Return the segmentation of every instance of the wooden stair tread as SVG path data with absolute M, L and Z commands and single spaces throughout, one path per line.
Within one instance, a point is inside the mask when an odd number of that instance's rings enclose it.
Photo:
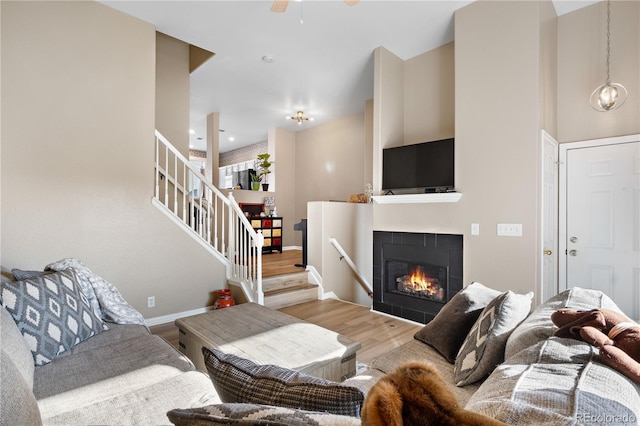
M 265 291 L 264 294 L 265 297 L 278 295 L 279 294 L 295 291 L 313 289 L 317 289 L 318 285 L 307 283 L 303 283 L 305 284 L 300 284 L 293 286 Z

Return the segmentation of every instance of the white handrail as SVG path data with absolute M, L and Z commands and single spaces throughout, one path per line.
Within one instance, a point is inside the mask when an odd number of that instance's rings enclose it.
M 341 260 L 344 259 L 352 270 L 358 279 L 362 287 L 366 290 L 369 297 L 373 297 L 373 291 L 371 286 L 364 276 L 360 272 L 355 264 L 345 251 L 336 238 L 330 236 L 329 240 L 330 242 L 338 252 L 341 256 Z
M 193 231 L 202 241 L 227 260 L 227 278 L 235 280 L 242 286 L 249 301 L 264 304 L 262 288 L 262 249 L 264 242 L 263 235 L 254 230 L 230 192 L 228 198 L 217 188 L 174 147 L 157 129 L 155 135 L 156 144 L 155 151 L 155 204 L 164 207 L 165 211 L 174 220 Z

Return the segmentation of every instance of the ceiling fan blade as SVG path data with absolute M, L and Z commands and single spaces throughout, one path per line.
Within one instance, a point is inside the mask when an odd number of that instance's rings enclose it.
M 347 5 L 352 6 L 356 5 L 359 1 L 360 0 L 344 0 L 344 1 Z
M 278 13 L 285 12 L 287 8 L 289 1 L 290 0 L 274 0 L 271 7 L 271 11 L 274 12 Z

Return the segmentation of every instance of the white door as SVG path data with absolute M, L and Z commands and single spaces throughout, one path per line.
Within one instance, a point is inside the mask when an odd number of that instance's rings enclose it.
M 558 144 L 550 135 L 542 130 L 542 192 L 541 215 L 542 219 L 541 234 L 541 271 L 540 275 L 541 283 L 540 293 L 542 302 L 558 292 L 558 267 L 557 263 L 558 255 L 558 167 Z
M 564 161 L 566 177 L 566 220 L 564 238 L 567 288 L 575 286 L 601 290 L 611 297 L 625 313 L 635 319 L 640 318 L 640 138 L 634 136 L 607 140 L 568 147 Z

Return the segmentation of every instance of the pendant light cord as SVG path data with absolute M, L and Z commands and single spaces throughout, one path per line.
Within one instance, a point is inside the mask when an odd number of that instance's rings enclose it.
M 606 84 L 609 85 L 610 83 L 610 0 L 607 0 L 607 30 L 606 35 L 607 39 L 606 54 Z

